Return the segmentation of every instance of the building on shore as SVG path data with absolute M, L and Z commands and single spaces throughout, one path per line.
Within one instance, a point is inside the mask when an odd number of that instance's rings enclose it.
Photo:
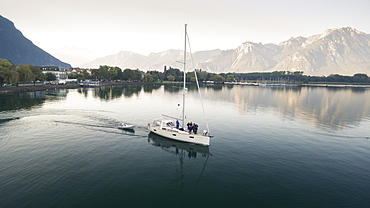
M 79 74 L 86 73 L 90 75 L 92 75 L 92 69 L 88 68 L 81 68 L 77 67 L 75 68 L 71 68 L 71 73 L 75 73 Z
M 66 84 L 68 80 L 68 69 L 63 67 L 55 66 L 38 66 L 42 71 L 44 74 L 49 72 L 50 73 L 54 74 L 56 77 L 55 83 L 52 84 Z

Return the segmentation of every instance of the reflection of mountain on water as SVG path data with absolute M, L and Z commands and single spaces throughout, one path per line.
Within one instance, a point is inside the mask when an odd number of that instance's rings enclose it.
M 164 85 L 164 91 L 174 93 L 182 92 L 183 90 L 183 86 L 180 84 L 168 84 Z
M 222 87 L 230 87 L 228 86 L 232 87 L 234 85 L 227 85 L 225 86 L 221 84 L 210 85 L 202 84 L 204 85 L 200 85 L 200 87 L 211 90 L 216 91 L 220 91 L 224 88 Z M 187 85 L 188 91 L 197 91 L 197 87 L 196 84 L 189 84 Z
M 69 91 L 65 89 L 45 91 L 38 91 L 23 93 L 0 94 L 0 111 L 18 110 L 23 109 L 30 109 L 30 108 L 42 106 L 42 104 L 46 101 L 60 100 L 65 98 L 68 92 Z
M 142 85 L 114 85 L 112 86 L 102 86 L 98 88 L 94 88 L 93 95 L 95 97 L 97 97 L 104 100 L 111 100 L 116 99 L 122 97 L 122 95 L 126 97 L 131 97 L 136 94 L 137 96 L 142 89 Z
M 112 100 L 120 98 L 123 96 L 129 98 L 135 95 L 138 96 L 142 90 L 147 93 L 151 93 L 153 90 L 157 90 L 162 86 L 160 85 L 149 85 L 131 84 L 129 85 L 119 85 L 105 86 L 101 86 L 98 88 L 92 88 L 94 97 L 99 98 L 103 100 Z M 89 88 L 81 88 L 77 91 L 82 94 L 85 94 L 85 97 L 87 97 Z
M 221 91 L 210 88 L 205 88 L 205 98 L 215 100 L 222 100 L 235 103 L 238 110 L 244 112 L 256 111 L 262 109 L 272 109 L 276 110 L 284 117 L 294 117 L 310 121 L 316 125 L 321 127 L 338 128 L 355 125 L 363 119 L 370 117 L 370 90 L 362 88 L 344 88 L 314 87 L 272 88 L 249 86 L 235 86 L 228 88 L 224 86 Z
M 152 133 L 151 132 L 148 136 L 148 142 L 152 144 L 154 146 L 160 147 L 162 149 L 166 151 L 177 155 L 181 154 L 181 151 L 186 151 L 189 158 L 195 158 L 199 155 L 203 156 L 204 157 L 210 154 L 209 150 L 209 146 L 196 145 L 194 144 L 186 143 L 168 139 L 165 138 Z
M 159 84 L 146 84 L 148 85 L 143 85 L 143 91 L 147 93 L 151 93 L 153 90 L 156 90 L 160 88 L 162 86 Z
M 122 96 L 130 98 L 135 95 L 138 96 L 142 92 L 147 93 L 151 93 L 163 87 L 165 92 L 173 93 L 177 93 L 182 92 L 182 84 L 173 83 L 175 84 L 147 84 L 143 85 L 139 84 L 131 84 L 127 85 L 123 84 L 121 85 L 111 85 L 101 86 L 97 88 L 78 88 L 77 92 L 87 97 L 89 93 L 87 92 L 92 91 L 93 97 L 102 99 L 103 100 L 112 100 L 121 98 Z M 197 89 L 195 84 L 188 84 L 188 91 L 196 91 Z M 223 85 L 218 85 L 216 86 L 210 86 L 211 89 L 216 90 L 221 90 Z
M 81 88 L 77 89 L 77 92 L 84 95 L 85 99 L 86 98 L 88 97 L 88 93 L 89 89 L 87 88 Z

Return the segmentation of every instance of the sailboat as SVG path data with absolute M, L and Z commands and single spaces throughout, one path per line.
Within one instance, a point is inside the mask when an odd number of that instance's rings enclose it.
M 172 117 L 167 115 L 166 118 L 154 120 L 152 123 L 148 123 L 148 128 L 151 132 L 166 138 L 189 143 L 198 144 L 206 146 L 210 146 L 210 138 L 212 137 L 209 132 L 209 130 L 204 130 L 201 132 L 195 131 L 191 128 L 185 128 L 185 105 L 186 83 L 186 58 L 187 36 L 187 26 L 185 23 L 185 37 L 184 56 L 184 60 L 183 65 L 184 69 L 183 92 L 182 100 L 183 104 L 182 114 L 181 118 Z M 179 125 L 179 120 L 182 121 L 182 126 Z M 198 89 L 199 91 L 199 85 L 197 82 Z
M 176 154 L 180 153 L 180 151 L 186 151 L 189 158 L 197 158 L 197 156 L 200 156 L 205 157 L 210 155 L 210 153 L 209 146 L 198 145 L 194 145 L 190 143 L 181 142 L 179 141 L 167 139 L 163 137 L 153 133 L 149 133 L 148 138 L 148 143 L 152 144 L 154 146 L 160 147 L 165 150 Z

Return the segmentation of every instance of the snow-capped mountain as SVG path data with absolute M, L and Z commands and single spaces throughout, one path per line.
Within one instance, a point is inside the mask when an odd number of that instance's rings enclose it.
M 358 73 L 370 74 L 370 35 L 359 31 L 350 27 L 335 29 L 330 29 L 321 34 L 314 35 L 307 38 L 303 37 L 292 38 L 279 44 L 267 44 L 247 42 L 232 50 L 216 50 L 197 52 L 193 54 L 194 66 L 199 69 L 217 73 L 228 72 L 238 72 L 242 73 L 253 72 L 280 71 L 302 71 L 307 75 L 328 75 L 332 74 L 351 75 Z M 147 56 L 126 52 L 121 52 L 115 55 L 109 56 L 95 60 L 82 66 L 98 67 L 100 65 L 115 65 L 121 68 L 138 68 L 141 70 L 155 70 L 162 71 L 164 66 L 169 66 L 181 68 L 181 64 L 177 62 L 183 59 L 183 51 L 179 50 L 168 50 L 158 53 L 152 53 Z M 194 68 L 193 65 L 188 64 L 189 69 Z

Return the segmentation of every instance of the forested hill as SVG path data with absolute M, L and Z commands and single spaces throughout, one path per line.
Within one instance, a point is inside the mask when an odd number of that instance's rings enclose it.
M 15 64 L 27 64 L 35 66 L 46 65 L 60 66 L 61 67 L 69 68 L 72 66 L 69 64 L 61 61 L 51 55 L 35 45 L 22 34 L 19 30 L 15 28 L 14 23 L 0 15 L 0 58 L 8 60 Z

